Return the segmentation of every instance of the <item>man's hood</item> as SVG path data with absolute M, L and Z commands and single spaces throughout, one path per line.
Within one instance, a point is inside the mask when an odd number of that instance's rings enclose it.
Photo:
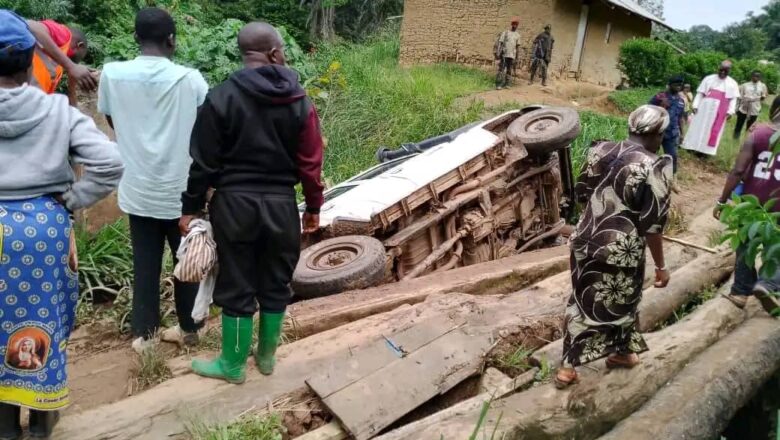
M 30 131 L 40 124 L 50 113 L 54 100 L 47 100 L 47 95 L 40 90 L 32 86 L 26 85 L 21 87 L 10 89 L 0 88 L 0 138 L 16 138 Z
M 299 81 L 297 72 L 284 66 L 278 65 L 268 65 L 254 69 L 246 68 L 235 73 L 231 76 L 231 80 L 240 88 L 258 99 L 266 101 L 273 104 L 285 104 L 299 100 L 305 97 L 306 93 Z

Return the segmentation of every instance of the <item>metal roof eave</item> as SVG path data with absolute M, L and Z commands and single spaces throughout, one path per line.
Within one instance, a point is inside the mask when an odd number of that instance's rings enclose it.
M 665 22 L 646 9 L 631 0 L 601 0 L 606 3 L 619 8 L 627 12 L 638 16 L 653 22 L 675 32 L 679 31 Z

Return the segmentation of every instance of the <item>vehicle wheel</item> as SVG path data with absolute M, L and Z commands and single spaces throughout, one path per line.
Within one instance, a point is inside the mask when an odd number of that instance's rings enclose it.
M 569 145 L 580 134 L 580 120 L 577 111 L 567 108 L 549 107 L 530 112 L 521 116 L 511 123 L 507 130 L 507 138 L 513 144 L 522 144 L 530 154 L 541 154 L 550 153 Z
M 345 291 L 370 287 L 378 284 L 385 278 L 386 256 L 384 245 L 378 240 L 372 237 L 352 235 L 327 239 L 308 248 L 303 251 L 293 277 L 291 286 L 295 296 L 302 299 L 307 299 L 326 296 Z

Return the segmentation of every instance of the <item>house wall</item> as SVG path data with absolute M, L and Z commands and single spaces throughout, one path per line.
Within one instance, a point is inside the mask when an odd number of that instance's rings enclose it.
M 520 17 L 519 31 L 522 37 L 524 51 L 529 52 L 532 40 L 552 18 L 552 7 L 554 0 L 407 0 L 404 3 L 404 17 L 401 33 L 401 47 L 400 60 L 402 64 L 445 62 L 455 62 L 482 65 L 490 65 L 493 61 L 493 46 L 498 34 L 510 26 L 511 17 L 516 16 Z
M 401 35 L 401 47 L 400 60 L 402 64 L 446 62 L 454 62 L 488 66 L 493 63 L 492 47 L 498 34 L 508 27 L 512 16 L 520 17 L 520 32 L 522 36 L 522 50 L 520 67 L 527 67 L 533 38 L 543 29 L 544 24 L 551 24 L 555 45 L 549 73 L 557 77 L 569 76 L 576 41 L 582 0 L 406 0 Z M 609 6 L 600 0 L 593 0 L 590 5 L 589 20 L 580 68 L 581 80 L 606 85 L 617 85 L 620 81 L 620 72 L 616 69 L 620 43 L 630 38 L 650 36 L 651 22 Z M 612 30 L 609 43 L 605 41 L 609 22 Z
M 603 2 L 593 1 L 590 7 L 589 19 L 581 65 L 581 78 L 586 81 L 609 86 L 620 84 L 621 75 L 617 66 L 620 46 L 625 41 L 632 38 L 650 36 L 652 26 L 649 21 L 635 15 L 630 15 L 620 9 L 613 9 Z M 611 22 L 611 33 L 608 43 L 606 40 L 608 27 Z M 578 3 L 577 0 L 558 0 L 574 3 Z

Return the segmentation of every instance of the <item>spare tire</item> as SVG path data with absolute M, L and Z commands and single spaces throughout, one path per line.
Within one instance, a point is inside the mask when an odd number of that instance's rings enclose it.
M 524 114 L 511 123 L 507 130 L 507 137 L 511 144 L 522 144 L 530 154 L 543 154 L 553 152 L 569 145 L 580 134 L 580 121 L 578 112 L 569 108 L 547 107 Z
M 309 247 L 302 252 L 291 283 L 291 287 L 296 298 L 303 299 L 308 299 L 330 295 L 348 290 L 367 288 L 381 283 L 385 278 L 386 256 L 384 245 L 377 239 L 367 236 L 350 235 L 328 239 Z

